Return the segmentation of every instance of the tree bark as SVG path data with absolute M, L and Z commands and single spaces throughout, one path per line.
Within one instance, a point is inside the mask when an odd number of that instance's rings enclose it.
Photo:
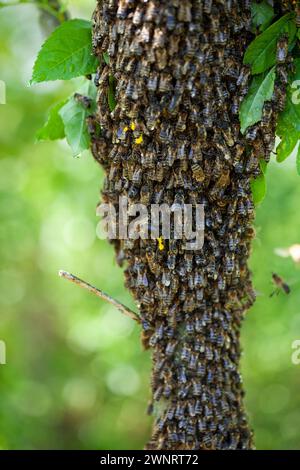
M 147 449 L 252 449 L 253 442 L 243 404 L 244 394 L 239 370 L 240 352 L 240 328 L 245 312 L 255 299 L 247 262 L 254 231 L 252 226 L 254 215 L 250 181 L 260 173 L 259 158 L 268 159 L 274 144 L 274 129 L 277 111 L 275 92 L 271 108 L 263 123 L 252 127 L 244 136 L 239 132 L 239 106 L 248 89 L 251 71 L 243 65 L 243 54 L 252 39 L 250 1 L 207 0 L 203 1 L 173 0 L 166 1 L 104 0 L 99 2 L 94 15 L 94 49 L 101 62 L 96 80 L 99 87 L 97 119 L 102 128 L 102 137 L 93 139 L 94 158 L 107 170 L 102 200 L 112 203 L 118 212 L 118 197 L 125 194 L 132 202 L 168 204 L 203 203 L 205 207 L 205 242 L 202 250 L 188 251 L 184 250 L 185 240 L 154 240 L 114 240 L 118 262 L 126 261 L 125 282 L 138 304 L 142 321 L 143 344 L 153 349 L 152 400 L 149 410 L 157 416 Z M 116 107 L 111 113 L 106 99 L 112 76 L 116 82 Z M 103 52 L 108 52 L 111 62 L 107 66 L 102 58 Z M 281 2 L 277 2 L 278 13 Z

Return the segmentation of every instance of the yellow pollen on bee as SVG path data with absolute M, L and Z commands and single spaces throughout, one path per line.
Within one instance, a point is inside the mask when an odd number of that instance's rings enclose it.
M 158 239 L 157 237 L 158 245 L 158 247 L 160 251 L 164 250 L 165 244 L 164 246 L 163 238 L 161 235 Z
M 124 126 L 123 132 L 127 133 L 125 132 L 129 131 L 129 129 L 127 125 L 125 128 Z
M 135 139 L 135 143 L 138 144 L 138 145 L 143 143 L 143 136 L 141 135 Z
M 130 128 L 133 132 L 136 128 L 136 126 L 134 122 L 131 122 L 130 124 Z

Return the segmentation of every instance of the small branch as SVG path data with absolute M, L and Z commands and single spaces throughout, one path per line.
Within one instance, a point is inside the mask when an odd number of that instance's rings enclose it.
M 65 271 L 59 270 L 59 276 L 64 278 L 93 293 L 100 298 L 106 301 L 115 307 L 121 312 L 128 317 L 139 323 L 141 322 L 140 317 L 136 313 L 114 299 L 107 294 L 100 290 L 89 284 L 77 277 Z

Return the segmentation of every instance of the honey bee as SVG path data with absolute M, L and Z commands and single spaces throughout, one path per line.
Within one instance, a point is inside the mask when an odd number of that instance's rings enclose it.
M 248 83 L 249 78 L 251 73 L 250 67 L 248 66 L 243 66 L 237 80 L 237 86 L 241 88 L 245 88 L 245 87 Z
M 288 72 L 285 66 L 279 65 L 277 67 L 277 74 L 280 81 L 285 85 L 288 83 Z
M 117 11 L 117 17 L 121 19 L 125 19 L 127 15 L 128 3 L 126 0 L 121 0 L 119 3 Z
M 275 105 L 278 110 L 279 111 L 283 111 L 285 107 L 286 99 L 286 90 L 285 86 L 283 86 L 277 85 L 275 82 L 274 93 L 272 99 L 275 103 Z
M 74 99 L 84 107 L 84 108 L 89 109 L 91 108 L 92 104 L 92 99 L 88 97 L 78 93 L 75 93 L 74 95 Z
M 143 16 L 143 10 L 139 5 L 135 10 L 132 20 L 133 24 L 136 25 L 136 26 L 141 24 Z
M 272 280 L 274 284 L 276 287 L 274 291 L 270 294 L 270 297 L 272 297 L 276 294 L 278 295 L 280 291 L 282 291 L 286 294 L 289 294 L 291 291 L 290 286 L 284 281 L 282 277 L 275 273 L 272 273 Z
M 278 64 L 281 64 L 286 62 L 288 53 L 288 35 L 285 34 L 281 36 L 277 43 L 276 58 Z
M 145 15 L 145 21 L 150 22 L 152 22 L 158 14 L 158 6 L 154 1 L 150 1 L 148 4 Z
M 176 22 L 175 11 L 174 7 L 170 6 L 168 6 L 166 10 L 166 26 L 169 31 L 171 31 L 175 28 Z

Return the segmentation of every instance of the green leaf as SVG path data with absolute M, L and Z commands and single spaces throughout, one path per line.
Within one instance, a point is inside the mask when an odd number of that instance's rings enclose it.
M 85 150 L 90 148 L 90 136 L 87 127 L 86 118 L 94 112 L 95 108 L 95 103 L 94 101 L 92 107 L 88 109 L 85 107 L 72 96 L 59 112 L 64 124 L 67 141 L 72 149 L 74 157 L 80 154 Z M 88 81 L 84 86 L 80 88 L 79 93 L 94 100 L 95 96 L 95 87 L 91 81 Z
M 260 29 L 260 31 L 263 31 L 268 27 L 274 16 L 274 11 L 271 5 L 269 4 L 265 1 L 264 1 L 260 3 L 252 2 L 251 4 L 252 24 L 256 27 Z
M 294 74 L 289 75 L 289 83 L 287 87 L 287 96 L 284 110 L 279 115 L 276 130 L 276 134 L 281 138 L 281 142 L 277 147 L 277 161 L 282 162 L 291 154 L 295 147 L 300 136 L 300 97 L 299 93 L 300 81 L 300 59 L 294 59 Z
M 273 94 L 274 89 L 275 73 L 275 66 L 270 71 L 264 74 L 257 76 L 253 77 L 248 93 L 244 99 L 241 105 L 239 114 L 241 126 L 241 132 L 244 133 L 246 128 L 256 123 L 261 120 L 264 102 L 271 99 Z
M 294 59 L 294 74 L 289 76 L 289 83 L 287 87 L 287 94 L 285 108 L 280 114 L 278 118 L 278 122 L 276 132 L 280 137 L 286 132 L 285 129 L 290 130 L 291 127 L 298 132 L 300 132 L 300 59 Z
M 298 175 L 300 176 L 300 145 L 298 145 L 298 149 L 296 159 L 296 166 Z
M 253 199 L 254 204 L 257 205 L 261 203 L 265 197 L 267 189 L 266 180 L 265 176 L 266 172 L 267 165 L 265 161 L 261 160 L 260 162 L 261 174 L 256 178 L 251 181 L 251 188 Z
M 113 76 L 111 74 L 109 77 L 109 81 L 108 98 L 108 102 L 111 113 L 115 108 L 116 106 L 115 93 L 115 80 Z
M 300 134 L 296 131 L 290 126 L 285 128 L 285 129 L 281 134 L 281 141 L 277 147 L 276 150 L 276 159 L 278 163 L 279 163 L 283 162 L 286 158 L 290 156 L 297 144 Z M 276 134 L 279 135 L 279 133 Z
M 66 100 L 57 104 L 50 109 L 48 120 L 45 124 L 41 129 L 37 131 L 36 136 L 37 140 L 39 141 L 52 140 L 63 139 L 65 136 L 64 124 L 61 117 L 59 113 L 60 109 L 66 104 Z
M 92 54 L 92 43 L 91 22 L 85 20 L 73 19 L 63 23 L 57 28 L 53 32 L 43 45 L 34 64 L 33 74 L 30 84 L 35 83 L 53 80 L 68 80 L 75 77 L 82 76 L 94 73 L 97 69 L 98 61 Z
M 276 63 L 276 55 L 277 41 L 283 33 L 287 33 L 289 38 L 289 43 L 293 42 L 296 32 L 296 27 L 294 19 L 295 13 L 288 13 L 270 26 L 251 43 L 247 49 L 244 58 L 244 64 L 249 64 L 251 67 L 252 74 L 258 74 L 264 72 Z

